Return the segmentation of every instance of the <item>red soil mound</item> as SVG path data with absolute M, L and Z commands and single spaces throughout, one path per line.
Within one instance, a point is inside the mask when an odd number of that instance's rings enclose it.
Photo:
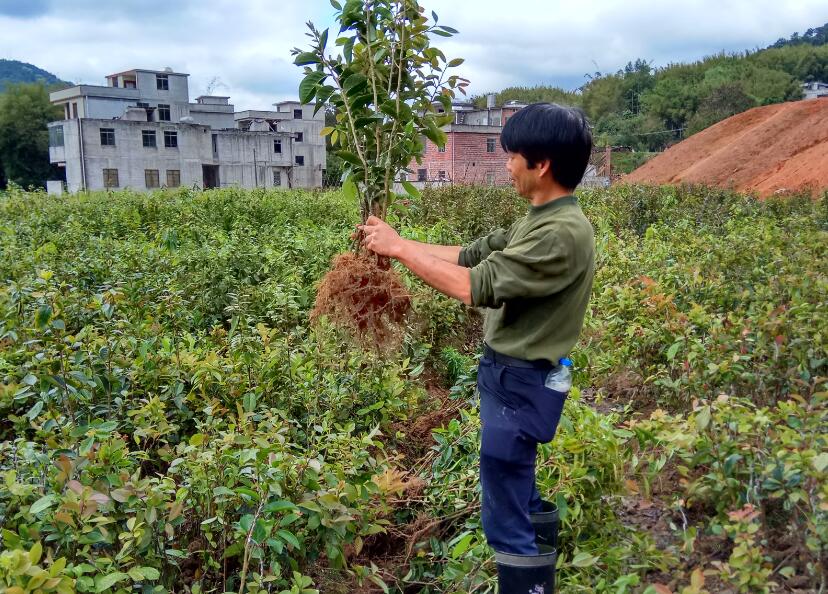
M 763 197 L 782 192 L 809 190 L 815 193 L 828 189 L 828 99 L 817 99 L 759 107 L 731 117 L 682 141 L 622 179 L 622 183 L 642 183 L 663 184 L 698 183 L 756 193 Z

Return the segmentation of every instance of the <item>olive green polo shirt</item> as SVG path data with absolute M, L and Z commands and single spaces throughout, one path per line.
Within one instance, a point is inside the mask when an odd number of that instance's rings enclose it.
M 548 360 L 554 364 L 569 354 L 579 337 L 592 287 L 595 262 L 593 229 L 574 196 L 566 196 L 539 206 L 531 206 L 529 212 L 506 230 L 500 229 L 475 241 L 461 250 L 457 263 L 471 269 L 472 305 L 487 308 L 485 324 L 485 342 L 497 352 L 526 360 Z

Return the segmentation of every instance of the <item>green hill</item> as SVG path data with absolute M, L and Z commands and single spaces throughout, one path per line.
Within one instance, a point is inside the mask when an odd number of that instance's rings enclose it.
M 21 83 L 32 83 L 41 82 L 47 85 L 69 85 L 70 83 L 63 81 L 53 74 L 31 64 L 14 60 L 0 59 L 0 92 L 3 92 L 8 84 Z

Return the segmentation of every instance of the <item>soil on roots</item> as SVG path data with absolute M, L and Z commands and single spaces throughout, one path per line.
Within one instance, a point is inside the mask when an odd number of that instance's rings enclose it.
M 382 265 L 374 254 L 343 253 L 335 257 L 331 269 L 323 279 L 318 289 L 315 306 L 311 313 L 311 321 L 325 315 L 337 326 L 346 330 L 365 348 L 371 348 L 384 352 L 398 347 L 402 342 L 405 318 L 411 307 L 410 296 L 397 273 L 387 265 Z

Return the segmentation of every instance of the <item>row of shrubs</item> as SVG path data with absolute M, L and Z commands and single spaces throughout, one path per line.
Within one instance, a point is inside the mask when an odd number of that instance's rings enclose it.
M 60 198 L 14 191 L 0 200 L 0 468 L 0 521 L 3 543 L 0 583 L 14 592 L 314 592 L 349 591 L 355 583 L 392 591 L 473 592 L 492 586 L 494 569 L 476 515 L 478 421 L 474 404 L 475 350 L 463 336 L 474 314 L 408 277 L 415 309 L 402 351 L 386 358 L 356 349 L 332 327 L 307 324 L 316 286 L 334 254 L 348 248 L 357 210 L 337 193 L 184 190 L 153 193 L 103 193 Z M 541 487 L 562 509 L 561 585 L 568 591 L 626 592 L 663 587 L 701 593 L 705 576 L 746 592 L 799 583 L 815 586 L 825 570 L 825 384 L 827 203 L 801 199 L 761 202 L 719 190 L 621 187 L 582 193 L 579 198 L 596 231 L 599 265 L 587 328 L 575 354 L 577 380 L 556 440 L 542 449 L 538 464 Z M 459 244 L 515 219 L 526 206 L 510 189 L 453 187 L 433 190 L 393 211 L 393 222 L 410 238 Z M 624 510 L 641 497 L 656 500 L 674 526 L 668 544 L 626 518 Z M 456 410 L 425 444 L 412 444 L 415 428 L 438 406 Z M 429 367 L 440 371 L 453 400 L 437 399 Z M 720 538 L 725 556 L 704 558 L 703 543 Z

